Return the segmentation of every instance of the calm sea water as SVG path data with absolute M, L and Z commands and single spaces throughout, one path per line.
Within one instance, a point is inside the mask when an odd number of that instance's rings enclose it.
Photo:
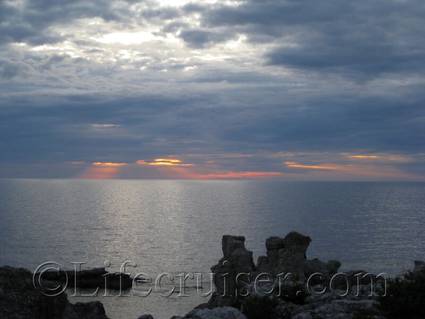
M 72 180 L 0 180 L 0 265 L 22 266 L 31 269 L 46 261 L 54 261 L 72 269 L 72 262 L 86 262 L 86 267 L 102 266 L 106 260 L 111 263 L 110 270 L 117 270 L 124 261 L 130 260 L 139 266 L 130 272 L 142 271 L 153 276 L 162 272 L 206 272 L 221 256 L 221 235 L 226 234 L 244 235 L 247 239 L 247 246 L 257 256 L 265 253 L 264 240 L 271 235 L 284 235 L 292 229 L 310 235 L 313 240 L 308 253 L 310 258 L 335 259 L 342 261 L 344 269 L 360 269 L 395 274 L 411 267 L 413 259 L 425 259 L 425 183 L 355 183 L 323 182 L 305 183 L 245 181 L 160 181 L 146 180 L 132 181 L 124 180 L 102 181 Z M 145 298 L 138 296 L 123 298 L 113 297 L 97 298 L 103 302 L 111 318 L 135 318 L 144 313 L 153 313 L 158 318 L 168 318 L 174 314 L 183 314 L 205 299 L 189 292 L 190 298 L 164 298 L 157 293 Z

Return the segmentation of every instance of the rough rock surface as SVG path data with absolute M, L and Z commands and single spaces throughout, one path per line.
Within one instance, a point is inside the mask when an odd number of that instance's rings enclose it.
M 339 261 L 333 260 L 326 262 L 316 259 L 307 260 L 306 253 L 311 242 L 310 238 L 294 231 L 283 237 L 271 237 L 266 240 L 266 256 L 260 256 L 256 266 L 252 260 L 252 253 L 245 248 L 245 238 L 241 236 L 223 236 L 222 243 L 223 255 L 218 264 L 212 267 L 216 291 L 208 303 L 208 308 L 231 306 L 239 308 L 250 318 L 258 318 L 258 308 L 262 319 L 329 319 L 333 318 L 348 319 L 358 318 L 379 319 L 384 318 L 378 309 L 375 296 L 370 296 L 370 278 L 364 275 L 364 271 L 348 271 L 347 275 L 332 281 L 335 291 L 326 290 L 322 293 L 315 295 L 305 289 L 310 275 L 317 273 L 322 275 L 318 278 L 324 280 L 323 284 L 328 288 L 330 280 L 337 273 L 341 265 Z M 252 279 L 262 273 L 267 273 L 270 277 L 259 285 L 255 285 Z M 236 277 L 238 273 L 250 273 L 249 282 L 238 281 Z M 278 279 L 280 274 L 291 273 L 291 279 L 281 284 Z M 425 263 L 417 262 L 415 268 L 425 267 Z M 348 283 L 349 295 L 343 295 Z M 203 311 L 208 314 L 211 310 L 205 309 L 193 311 Z M 282 288 L 284 289 L 284 294 L 276 294 Z M 315 291 L 320 291 L 323 287 L 319 285 Z M 248 293 L 247 297 L 239 292 Z M 213 317 L 226 319 L 231 317 Z M 248 309 L 254 313 L 247 313 Z M 227 280 L 222 280 L 225 275 Z M 267 314 L 265 308 L 269 309 Z M 343 289 L 337 293 L 338 289 Z
M 74 271 L 75 270 L 67 271 L 48 271 L 43 273 L 42 277 L 44 281 L 50 281 L 64 283 L 66 282 L 70 288 L 76 287 L 88 289 L 91 288 L 104 288 L 116 290 L 120 290 L 131 289 L 133 281 L 130 275 L 122 273 L 110 273 L 103 268 L 93 268 L 93 269 Z
M 237 302 L 238 290 L 242 288 L 238 283 L 237 275 L 243 273 L 251 273 L 256 269 L 253 260 L 253 254 L 245 248 L 245 238 L 241 236 L 236 236 L 224 235 L 222 239 L 222 244 L 223 258 L 219 260 L 218 264 L 212 267 L 211 269 L 214 274 L 214 282 L 216 290 L 209 302 L 209 307 L 211 308 L 219 306 L 234 306 Z
M 5 319 L 107 319 L 104 309 L 102 304 L 98 302 L 70 304 L 65 293 L 57 296 L 53 297 L 43 295 L 40 291 L 34 288 L 32 280 L 32 273 L 24 269 L 18 269 L 10 267 L 0 267 L 0 318 Z
M 337 261 L 330 261 L 326 263 L 319 260 L 320 259 L 307 260 L 306 256 L 306 252 L 311 242 L 311 238 L 296 232 L 291 232 L 283 238 L 279 237 L 269 237 L 266 241 L 267 256 L 260 256 L 258 259 L 257 268 L 259 272 L 264 272 L 271 273 L 275 275 L 283 273 L 292 273 L 297 280 L 302 281 L 307 277 L 313 273 L 318 272 L 329 275 L 336 273 L 340 267 L 340 263 Z
M 232 307 L 218 307 L 211 309 L 196 309 L 187 314 L 183 319 L 246 319 L 246 316 L 239 311 L 239 310 Z
M 414 267 L 413 271 L 414 273 L 421 272 L 425 271 L 425 261 L 416 260 L 415 262 L 414 260 Z

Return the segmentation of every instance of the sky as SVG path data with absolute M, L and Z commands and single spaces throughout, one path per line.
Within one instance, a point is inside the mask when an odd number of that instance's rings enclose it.
M 124 178 L 243 179 L 322 180 L 392 180 L 425 181 L 425 31 L 425 2 L 421 0 L 330 0 L 326 1 L 304 0 L 223 0 L 219 1 L 87 0 L 0 0 L 0 178 L 85 178 L 89 179 Z

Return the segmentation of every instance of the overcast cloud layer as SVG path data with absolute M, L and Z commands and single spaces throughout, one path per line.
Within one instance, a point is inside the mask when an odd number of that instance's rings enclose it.
M 0 177 L 169 178 L 279 178 L 291 180 L 329 179 L 358 180 L 425 180 L 425 32 L 425 3 L 421 0 L 369 0 L 347 1 L 334 0 L 238 1 L 106 1 L 2 0 L 0 6 Z

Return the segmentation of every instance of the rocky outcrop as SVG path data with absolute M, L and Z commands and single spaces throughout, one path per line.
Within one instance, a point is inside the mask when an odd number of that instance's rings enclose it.
M 425 261 L 416 260 L 415 262 L 414 260 L 414 267 L 413 271 L 414 273 L 425 272 Z
M 255 270 L 253 259 L 253 254 L 245 248 L 245 238 L 241 236 L 236 236 L 224 235 L 222 239 L 222 244 L 223 258 L 220 259 L 217 265 L 213 266 L 211 269 L 214 275 L 214 282 L 216 290 L 209 302 L 208 305 L 211 308 L 219 306 L 232 306 L 237 305 L 239 290 L 243 288 L 240 284 L 241 282 L 237 279 L 238 274 L 251 273 Z
M 360 296 L 356 296 L 352 294 L 343 297 L 339 294 L 331 293 L 326 293 L 319 296 L 309 296 L 306 300 L 304 305 L 295 305 L 292 309 L 290 318 L 307 318 L 330 319 L 336 318 L 345 319 L 352 319 L 353 317 L 362 315 L 366 318 L 373 319 L 384 319 L 378 308 L 378 301 L 365 295 Z
M 108 319 L 102 304 L 98 302 L 70 304 L 65 293 L 56 296 L 46 296 L 39 290 L 34 288 L 32 280 L 33 278 L 32 273 L 24 269 L 18 269 L 10 267 L 0 267 L 0 318 L 5 319 Z
M 370 294 L 371 288 L 371 278 L 364 271 L 348 272 L 345 276 L 335 277 L 342 263 L 335 260 L 325 262 L 318 259 L 307 259 L 306 253 L 311 242 L 311 238 L 296 232 L 292 232 L 283 237 L 270 237 L 265 241 L 266 255 L 258 258 L 257 266 L 253 263 L 252 252 L 245 248 L 245 237 L 224 235 L 222 239 L 223 256 L 212 269 L 216 291 L 206 306 L 211 309 L 194 310 L 207 312 L 220 307 L 232 306 L 242 310 L 248 318 L 277 319 L 305 318 L 310 319 L 329 319 L 333 318 L 350 319 L 361 316 L 372 319 L 384 318 L 378 309 L 376 297 Z M 319 294 L 313 294 L 305 289 L 307 284 L 316 285 L 315 291 L 321 290 L 323 286 L 327 287 L 332 282 L 332 289 Z M 260 282 L 252 282 L 261 274 L 267 274 L 268 279 Z M 289 280 L 280 283 L 279 276 L 290 274 Z M 311 279 L 313 274 L 321 274 L 317 278 L 320 282 L 316 283 Z M 416 267 L 421 270 L 424 264 L 417 262 Z M 349 290 L 348 294 L 343 293 L 347 286 Z M 238 278 L 241 273 L 245 281 Z
M 115 290 L 122 290 L 131 289 L 133 280 L 130 275 L 122 273 L 110 273 L 103 268 L 94 268 L 92 269 L 77 271 L 45 271 L 40 278 L 46 282 L 50 281 L 52 282 L 65 284 L 66 282 L 68 288 L 74 288 L 74 287 L 86 289 L 97 288 L 105 288 Z
M 62 319 L 107 319 L 103 305 L 99 302 L 95 301 L 95 302 L 68 304 L 63 314 Z
M 266 244 L 267 256 L 259 256 L 257 266 L 259 272 L 267 272 L 275 275 L 285 273 L 291 273 L 296 280 L 303 281 L 309 276 L 314 273 L 319 272 L 328 276 L 336 273 L 341 265 L 338 261 L 333 260 L 333 261 L 324 262 L 317 259 L 307 260 L 306 255 L 307 250 L 311 242 L 311 238 L 296 232 L 291 232 L 283 238 L 279 237 L 271 237 L 266 240 Z
M 245 315 L 241 313 L 238 309 L 231 307 L 219 307 L 211 309 L 195 309 L 187 314 L 186 316 L 182 317 L 177 316 L 171 318 L 173 319 L 247 319 Z

